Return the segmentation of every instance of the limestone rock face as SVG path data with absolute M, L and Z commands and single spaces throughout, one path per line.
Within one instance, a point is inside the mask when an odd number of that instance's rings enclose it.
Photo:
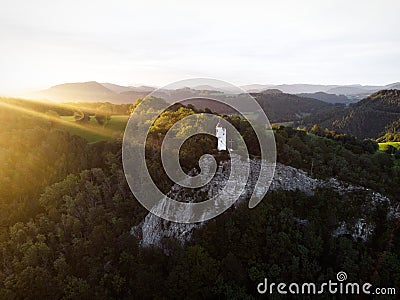
M 317 188 L 331 188 L 340 194 L 352 191 L 368 191 L 368 189 L 358 186 L 353 186 L 339 181 L 333 178 L 329 180 L 323 180 L 312 178 L 304 171 L 296 168 L 278 163 L 276 166 L 274 176 L 268 191 L 280 190 L 293 191 L 301 191 L 308 195 L 312 196 Z M 164 220 L 149 212 L 142 223 L 132 229 L 130 232 L 140 239 L 143 247 L 153 246 L 162 247 L 162 239 L 175 238 L 182 246 L 191 239 L 194 230 L 203 226 L 204 222 L 195 224 L 177 223 Z M 226 184 L 234 184 L 244 179 L 243 174 L 239 174 L 236 178 L 229 177 L 230 173 L 230 161 L 225 161 L 220 163 L 216 172 L 213 178 L 209 183 L 202 187 L 194 190 L 188 189 L 176 184 L 172 187 L 167 196 L 178 201 L 191 202 L 203 201 L 211 198 L 218 194 Z M 245 189 L 238 200 L 234 204 L 235 208 L 240 203 L 244 201 L 248 201 L 254 189 L 255 184 L 258 179 L 261 162 L 259 159 L 250 159 L 250 172 Z M 359 237 L 366 239 L 373 229 L 370 225 L 366 224 L 360 216 L 360 222 L 352 232 L 348 225 L 344 223 L 332 234 L 335 235 L 351 233 L 355 237 Z M 388 198 L 378 193 L 372 193 L 368 200 L 372 204 L 382 201 L 389 201 Z M 163 199 L 155 210 L 161 211 L 167 207 L 168 203 L 167 199 Z M 185 215 L 194 213 L 189 209 L 178 213 Z M 248 163 L 234 157 L 233 163 Z M 190 175 L 195 175 L 197 171 L 193 170 Z M 256 189 L 255 193 L 262 193 L 263 190 L 257 191 Z M 307 220 L 302 220 L 303 224 L 307 224 Z

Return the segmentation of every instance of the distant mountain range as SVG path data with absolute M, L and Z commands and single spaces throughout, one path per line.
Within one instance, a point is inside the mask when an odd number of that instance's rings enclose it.
M 139 87 L 133 86 L 123 86 L 110 83 L 102 83 L 100 84 L 112 91 L 117 93 L 130 92 L 134 91 L 137 92 L 151 92 L 156 89 L 155 87 L 145 86 L 137 86 Z
M 72 83 L 66 83 L 54 86 L 48 89 L 37 92 L 29 96 L 36 99 L 44 99 L 61 102 L 68 102 L 83 101 L 87 102 L 108 101 L 114 103 L 129 103 L 134 102 L 137 98 L 145 96 L 157 88 L 149 86 L 123 86 L 110 83 L 100 83 L 93 81 L 88 82 Z M 383 86 L 344 85 L 324 85 L 302 84 L 264 85 L 259 84 L 247 85 L 240 87 L 248 92 L 255 93 L 259 93 L 265 90 L 275 89 L 287 94 L 297 94 L 301 97 L 311 98 L 321 100 L 330 103 L 353 103 L 377 91 L 385 89 L 400 89 L 400 83 L 395 83 Z M 208 94 L 217 92 L 230 94 L 238 92 L 228 87 L 215 87 L 207 85 L 201 85 L 191 88 L 195 90 L 201 90 L 204 94 Z
M 255 84 L 242 86 L 243 89 L 250 92 L 259 92 L 268 89 L 278 89 L 285 93 L 295 94 L 308 93 L 313 93 L 322 92 L 331 94 L 362 97 L 363 96 L 369 95 L 380 90 L 389 89 L 400 89 L 400 82 L 390 84 L 381 86 L 359 85 L 324 85 L 302 84 L 292 84 L 272 85 L 268 85 Z
M 37 92 L 30 96 L 37 99 L 39 98 L 53 101 L 66 102 L 83 101 L 87 102 L 108 101 L 114 103 L 129 103 L 134 102 L 137 98 L 145 96 L 157 88 L 149 86 L 141 86 L 137 87 L 131 86 L 123 86 L 110 83 L 100 83 L 93 81 L 89 82 L 71 83 L 66 83 L 54 86 L 48 89 Z M 272 89 L 279 90 L 287 94 L 297 94 L 301 97 L 311 98 L 321 100 L 330 103 L 353 103 L 377 91 L 385 89 L 400 89 L 400 83 L 393 83 L 385 86 L 341 85 L 324 85 L 302 84 L 263 85 L 259 84 L 247 85 L 240 87 L 246 91 L 253 93 L 259 93 L 265 90 Z M 218 92 L 230 94 L 237 92 L 228 87 L 214 87 L 207 85 L 193 87 L 192 89 L 204 91 L 204 94 Z
M 310 126 L 314 124 L 318 124 L 323 128 L 325 127 L 334 130 L 338 132 L 351 134 L 359 138 L 377 138 L 385 134 L 389 128 L 398 127 L 397 125 L 400 121 L 400 90 L 394 89 L 382 90 L 371 95 L 347 108 L 336 108 L 329 111 L 319 112 L 304 119 L 304 124 Z
M 155 88 L 147 87 L 136 87 L 128 86 L 130 87 L 121 86 L 109 83 L 103 83 L 103 84 L 93 81 L 89 82 L 75 83 L 67 83 L 54 86 L 46 90 L 40 91 L 31 96 L 34 98 L 46 99 L 51 101 L 64 102 L 76 102 L 80 101 L 89 102 L 110 102 L 118 104 L 125 103 L 133 103 L 137 98 L 144 97 L 151 92 Z

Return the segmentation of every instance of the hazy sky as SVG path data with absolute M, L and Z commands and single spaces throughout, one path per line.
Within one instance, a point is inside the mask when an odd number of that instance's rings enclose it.
M 330 1 L 325 0 L 279 1 L 124 1 L 37 1 L 1 0 L 0 8 L 0 93 L 12 93 L 19 89 L 32 88 L 45 88 L 58 83 L 94 80 L 122 84 L 137 84 L 162 85 L 177 80 L 193 77 L 212 77 L 237 84 L 262 83 L 383 84 L 400 81 L 400 0 Z

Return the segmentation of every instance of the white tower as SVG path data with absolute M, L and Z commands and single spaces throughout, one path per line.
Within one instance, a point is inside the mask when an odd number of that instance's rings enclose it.
M 218 123 L 216 126 L 216 136 L 218 140 L 218 145 L 217 147 L 218 151 L 227 150 L 226 143 L 226 128 L 223 128 L 219 122 Z

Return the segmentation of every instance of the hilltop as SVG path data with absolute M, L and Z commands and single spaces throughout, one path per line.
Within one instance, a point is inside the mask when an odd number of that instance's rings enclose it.
M 58 102 L 76 102 L 80 101 L 89 102 L 96 102 L 105 101 L 117 104 L 126 103 L 132 103 L 138 98 L 146 96 L 151 91 L 142 89 L 137 89 L 133 87 L 125 87 L 112 84 L 109 83 L 101 84 L 95 81 L 89 81 L 91 82 L 68 83 L 60 84 L 38 92 L 34 96 L 34 98 L 40 98 Z
M 367 97 L 348 108 L 342 108 L 305 118 L 304 123 L 307 125 L 318 124 L 324 127 L 335 130 L 339 132 L 351 134 L 359 138 L 377 138 L 385 133 L 392 124 L 400 119 L 400 90 L 390 89 L 392 90 L 381 90 Z
M 279 122 L 299 120 L 304 117 L 332 107 L 332 105 L 330 104 L 316 99 L 300 97 L 295 95 L 284 93 L 279 90 L 274 89 L 272 90 L 267 90 L 260 93 L 252 93 L 252 94 L 265 112 L 271 122 Z
M 344 95 L 340 95 L 327 93 L 323 92 L 318 92 L 314 93 L 304 93 L 296 94 L 301 97 L 317 99 L 325 102 L 332 103 L 337 103 L 348 104 L 353 102 L 355 101 L 351 99 Z

